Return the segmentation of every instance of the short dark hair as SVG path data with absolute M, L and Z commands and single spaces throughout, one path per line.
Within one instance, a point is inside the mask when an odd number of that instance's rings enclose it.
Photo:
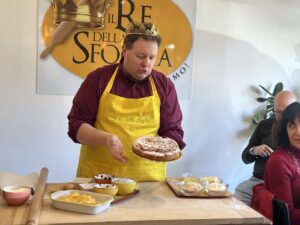
M 154 36 L 148 35 L 134 34 L 130 34 L 132 35 L 126 35 L 124 39 L 124 44 L 127 49 L 132 49 L 134 42 L 141 38 L 145 40 L 146 41 L 152 41 L 157 43 L 157 44 L 159 48 L 161 41 L 161 36 L 159 35 Z
M 295 102 L 291 104 L 283 111 L 280 123 L 279 134 L 279 145 L 282 147 L 288 147 L 290 144 L 290 142 L 287 131 L 287 127 L 289 123 L 293 123 L 297 117 L 298 118 L 300 119 L 300 104 L 299 102 Z

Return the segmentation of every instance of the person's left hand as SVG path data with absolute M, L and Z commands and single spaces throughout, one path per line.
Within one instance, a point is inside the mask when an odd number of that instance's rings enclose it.
M 255 146 L 253 150 L 253 154 L 256 155 L 263 157 L 267 157 L 271 155 L 272 154 L 274 150 L 267 145 L 265 144 L 261 144 L 263 145 Z
M 123 146 L 121 140 L 117 137 L 119 136 L 114 135 L 110 135 L 107 139 L 107 145 L 112 156 L 119 161 L 125 163 L 129 160 L 128 159 L 123 153 Z

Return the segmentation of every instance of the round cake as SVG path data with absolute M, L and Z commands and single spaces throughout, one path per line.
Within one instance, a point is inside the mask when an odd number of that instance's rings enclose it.
M 132 149 L 132 150 L 135 154 L 141 157 L 152 160 L 157 161 L 171 161 L 179 158 L 181 153 L 181 152 L 177 143 L 177 142 L 170 138 L 165 138 L 158 136 L 153 137 L 151 136 L 146 136 L 138 138 L 133 144 Z

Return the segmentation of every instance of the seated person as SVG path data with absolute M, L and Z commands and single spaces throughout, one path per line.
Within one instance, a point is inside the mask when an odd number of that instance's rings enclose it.
M 295 102 L 288 106 L 282 115 L 279 131 L 279 143 L 280 149 L 271 155 L 266 165 L 264 179 L 266 188 L 270 191 L 278 198 L 287 203 L 289 209 L 291 221 L 291 225 L 299 225 L 300 223 L 300 159 L 300 102 Z
M 242 159 L 245 164 L 254 163 L 253 176 L 249 179 L 244 181 L 237 186 L 235 191 L 234 196 L 248 205 L 251 203 L 252 191 L 253 186 L 263 182 L 263 177 L 265 166 L 269 156 L 277 149 L 276 138 L 277 129 L 278 123 L 281 117 L 281 112 L 290 104 L 296 101 L 296 97 L 293 92 L 287 91 L 281 91 L 276 95 L 274 100 L 275 118 L 270 118 L 262 121 L 258 124 L 251 137 L 247 146 L 244 150 L 242 154 Z

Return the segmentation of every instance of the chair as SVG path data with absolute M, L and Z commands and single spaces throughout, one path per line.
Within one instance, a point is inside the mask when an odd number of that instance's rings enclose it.
M 273 215 L 272 202 L 274 198 L 274 194 L 267 189 L 263 183 L 261 183 L 254 186 L 253 187 L 253 193 L 251 203 L 251 207 L 266 217 L 271 220 L 273 220 Z
M 289 210 L 287 204 L 276 197 L 274 197 L 272 201 L 273 215 L 273 225 L 289 225 L 291 224 L 290 219 Z

